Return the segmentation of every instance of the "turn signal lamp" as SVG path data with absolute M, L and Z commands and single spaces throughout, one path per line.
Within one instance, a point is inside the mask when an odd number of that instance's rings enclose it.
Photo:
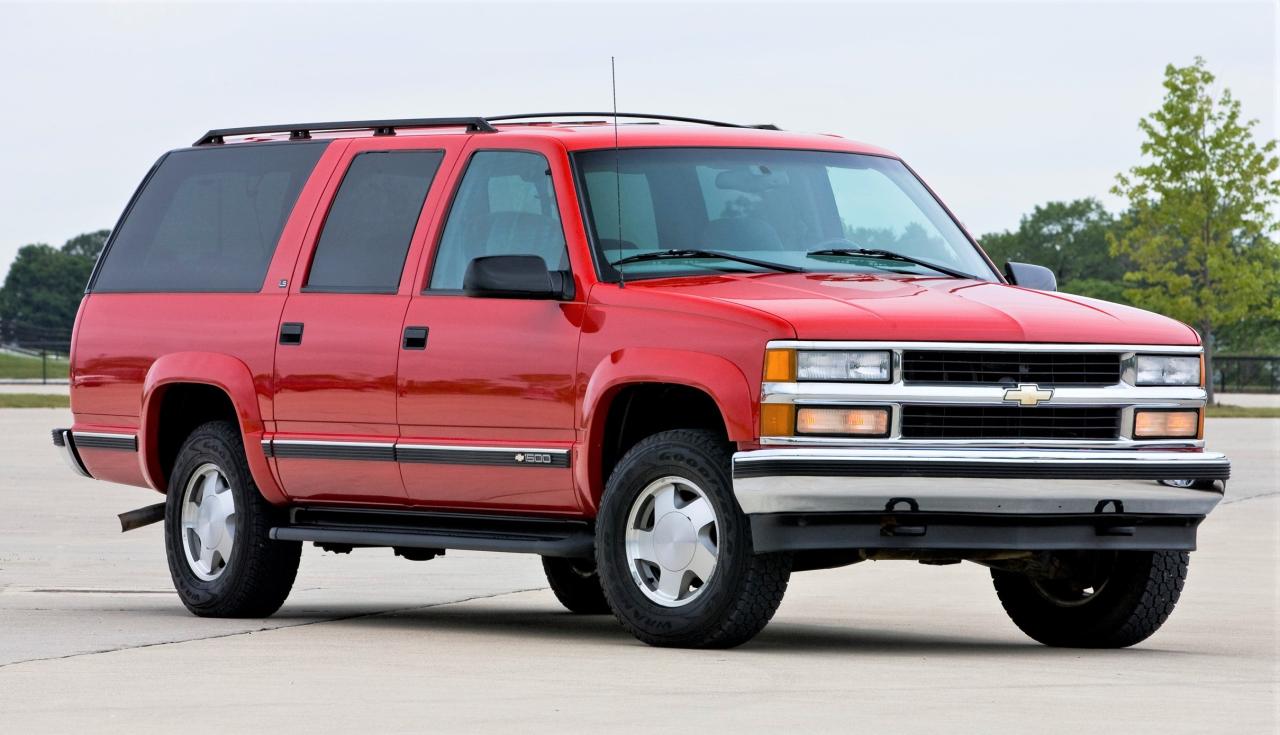
M 1133 435 L 1135 439 L 1192 438 L 1199 437 L 1201 423 L 1199 410 L 1136 410 L 1134 416 L 1134 431 Z
M 869 437 L 880 437 L 887 436 L 889 432 L 889 410 L 885 408 L 806 408 L 798 409 L 796 417 L 796 433 L 815 435 L 847 435 Z

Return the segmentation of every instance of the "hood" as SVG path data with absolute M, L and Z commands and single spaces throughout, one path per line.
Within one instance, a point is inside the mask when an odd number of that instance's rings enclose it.
M 793 324 L 798 339 L 852 340 L 1027 342 L 1199 345 L 1198 335 L 1184 324 L 1150 312 L 1084 297 L 1031 290 L 1005 284 L 965 279 L 868 274 L 805 274 L 737 274 L 631 282 L 627 287 L 661 290 L 687 297 L 731 303 L 773 314 Z

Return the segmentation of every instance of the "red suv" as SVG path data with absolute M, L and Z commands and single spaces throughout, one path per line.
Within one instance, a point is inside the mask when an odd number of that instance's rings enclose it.
M 775 613 L 792 572 L 886 559 L 987 565 L 1009 617 L 1032 638 L 1053 646 L 1126 647 L 1154 633 L 1177 602 L 1199 523 L 1220 499 L 1230 466 L 1222 455 L 1204 451 L 1202 345 L 1192 328 L 1136 309 L 1053 292 L 1053 273 L 1024 263 L 998 269 L 916 174 L 891 152 L 836 138 L 670 116 L 552 115 L 338 122 L 217 130 L 157 161 L 128 205 L 93 273 L 77 317 L 72 358 L 73 426 L 53 436 L 76 472 L 98 479 L 156 489 L 166 501 L 121 516 L 126 529 L 162 519 L 171 574 L 184 605 L 200 616 L 269 616 L 287 599 L 304 541 L 336 553 L 377 546 L 420 561 L 457 549 L 541 554 L 552 591 L 574 613 L 613 613 L 634 636 L 653 645 L 727 647 L 750 640 Z

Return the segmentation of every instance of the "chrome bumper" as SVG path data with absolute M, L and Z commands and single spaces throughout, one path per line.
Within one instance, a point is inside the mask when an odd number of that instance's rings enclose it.
M 52 438 L 54 444 L 59 450 L 65 461 L 74 472 L 84 477 L 91 477 L 79 456 L 74 444 L 71 429 L 53 429 Z
M 878 512 L 915 511 L 943 513 L 1019 514 L 1084 514 L 1102 512 L 1204 516 L 1222 499 L 1222 482 L 1229 478 L 1230 464 L 1221 453 L 1161 451 L 918 448 L 914 449 L 837 449 L 787 448 L 738 452 L 733 459 L 733 490 L 745 514 Z M 1195 487 L 1169 487 L 1158 480 L 1197 480 Z

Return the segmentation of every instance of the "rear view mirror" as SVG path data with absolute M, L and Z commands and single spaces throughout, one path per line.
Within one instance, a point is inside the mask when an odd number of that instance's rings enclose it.
M 1005 268 L 1005 273 L 1010 283 L 1030 289 L 1048 291 L 1056 291 L 1056 277 L 1052 270 L 1042 266 L 1027 263 L 1007 262 Z
M 572 279 L 564 271 L 550 271 L 541 257 L 534 255 L 498 255 L 475 258 L 470 262 L 464 275 L 463 288 L 466 295 L 479 297 L 533 299 L 567 299 L 572 297 Z

